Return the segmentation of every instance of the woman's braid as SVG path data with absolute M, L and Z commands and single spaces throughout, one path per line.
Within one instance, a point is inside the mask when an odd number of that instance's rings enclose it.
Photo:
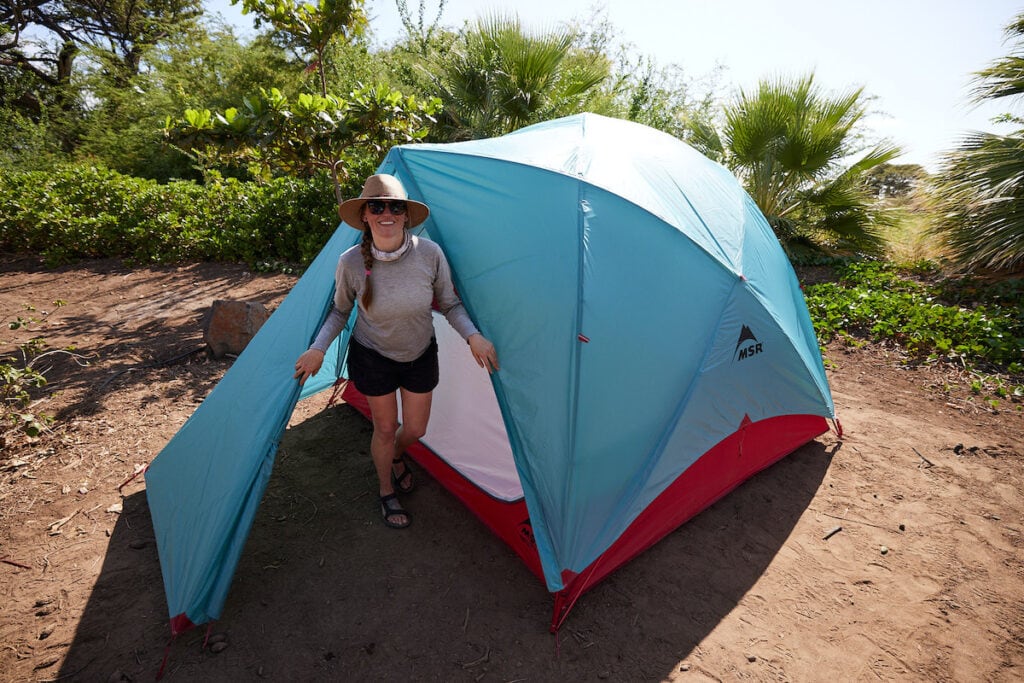
M 373 295 L 373 291 L 372 280 L 370 276 L 374 261 L 372 250 L 373 240 L 371 230 L 367 226 L 363 232 L 363 236 L 361 244 L 361 249 L 365 270 L 365 281 L 363 293 L 361 299 L 364 309 L 368 309 L 372 303 Z

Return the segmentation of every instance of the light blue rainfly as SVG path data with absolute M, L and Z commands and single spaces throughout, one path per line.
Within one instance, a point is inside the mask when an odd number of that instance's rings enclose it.
M 147 497 L 152 517 L 171 619 L 183 614 L 195 625 L 219 618 L 236 567 L 271 472 L 279 440 L 300 395 L 300 387 L 293 378 L 295 358 L 311 343 L 331 305 L 338 256 L 361 237 L 357 231 L 344 227 L 338 230 L 282 303 L 196 411 L 159 454 L 146 471 Z M 325 369 L 305 384 L 304 396 L 332 385 L 339 362 L 338 343 L 325 360 Z

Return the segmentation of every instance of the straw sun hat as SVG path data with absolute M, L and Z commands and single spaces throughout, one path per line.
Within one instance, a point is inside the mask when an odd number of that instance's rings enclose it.
M 429 216 L 429 208 L 423 203 L 408 199 L 407 193 L 402 184 L 396 177 L 386 174 L 377 174 L 367 178 L 359 197 L 344 201 L 339 207 L 338 211 L 341 218 L 346 224 L 359 230 L 364 230 L 365 226 L 362 220 L 362 213 L 365 203 L 370 199 L 399 200 L 407 202 L 407 228 L 415 227 L 423 222 Z

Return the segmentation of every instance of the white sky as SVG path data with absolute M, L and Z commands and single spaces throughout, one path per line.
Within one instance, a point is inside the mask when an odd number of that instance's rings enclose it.
M 726 68 L 721 81 L 727 93 L 735 86 L 750 88 L 762 77 L 802 75 L 814 70 L 819 86 L 834 92 L 863 86 L 880 114 L 869 118 L 866 125 L 879 137 L 887 137 L 905 149 L 899 163 L 919 163 L 934 170 L 937 153 L 952 148 L 967 130 L 1001 130 L 989 121 L 996 114 L 1014 110 L 1010 101 L 972 109 L 967 98 L 970 75 L 1009 53 L 1002 29 L 1024 8 L 1024 4 L 1006 0 L 729 0 L 484 0 L 447 0 L 441 24 L 454 27 L 489 12 L 516 13 L 527 29 L 540 30 L 589 16 L 593 7 L 602 7 L 621 38 L 662 65 L 679 64 L 690 77 L 705 77 L 719 63 Z M 389 44 L 403 32 L 394 0 L 366 0 L 374 34 L 380 43 Z M 250 25 L 227 0 L 207 0 L 207 6 L 242 26 Z M 435 15 L 439 0 L 424 0 L 429 18 Z M 406 0 L 415 17 L 422 0 Z

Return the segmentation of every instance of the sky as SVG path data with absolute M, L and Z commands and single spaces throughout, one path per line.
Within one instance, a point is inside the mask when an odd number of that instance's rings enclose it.
M 1007 127 L 990 123 L 993 117 L 1004 112 L 1023 113 L 1009 101 L 974 107 L 969 101 L 971 75 L 1011 51 L 1003 29 L 1024 7 L 1024 0 L 860 0 L 856 2 L 832 0 L 602 0 L 446 0 L 440 24 L 454 28 L 489 13 L 516 14 L 527 30 L 540 31 L 589 17 L 598 8 L 619 32 L 618 40 L 634 45 L 634 52 L 651 57 L 660 65 L 676 64 L 695 80 L 707 77 L 718 66 L 725 68 L 719 80 L 723 94 L 752 87 L 762 78 L 802 76 L 813 71 L 817 83 L 827 92 L 840 93 L 860 86 L 873 100 L 865 125 L 872 135 L 891 140 L 905 151 L 896 163 L 917 163 L 935 171 L 940 153 L 954 148 L 964 133 L 974 130 L 1005 132 Z M 366 0 L 375 42 L 386 46 L 404 33 L 395 0 Z M 207 0 L 207 6 L 246 31 L 252 24 L 227 0 Z M 428 19 L 436 15 L 438 0 L 406 0 L 415 17 L 423 1 Z

